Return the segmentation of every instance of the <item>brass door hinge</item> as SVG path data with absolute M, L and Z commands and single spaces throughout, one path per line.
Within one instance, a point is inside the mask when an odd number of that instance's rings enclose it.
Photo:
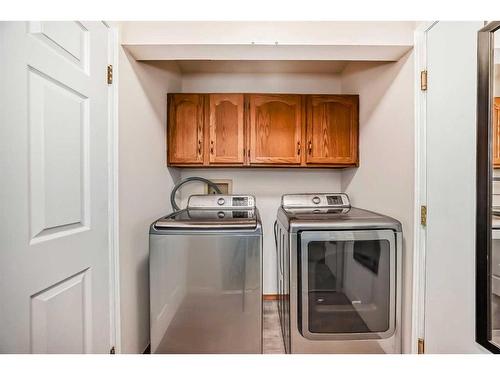
M 426 91 L 427 90 L 428 82 L 428 75 L 427 70 L 422 70 L 420 74 L 420 86 L 422 91 Z
M 424 343 L 424 339 L 420 338 L 418 340 L 418 354 L 423 354 L 425 353 L 424 349 L 425 351 Z
M 111 348 L 109 353 L 111 354 L 115 354 L 115 347 L 114 346 L 112 347 Z
M 107 68 L 107 81 L 108 85 L 112 84 L 113 82 L 113 67 L 112 65 L 108 65 Z
M 421 213 L 420 217 L 421 225 L 425 226 L 427 222 L 427 208 L 424 204 L 422 207 L 421 205 Z

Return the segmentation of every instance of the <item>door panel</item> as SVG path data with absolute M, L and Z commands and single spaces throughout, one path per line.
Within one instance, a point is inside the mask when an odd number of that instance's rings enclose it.
M 302 151 L 301 138 L 302 121 L 301 98 L 299 95 L 263 95 L 255 94 L 249 95 L 250 121 L 250 163 L 255 164 L 300 164 Z
M 307 97 L 307 146 L 306 163 L 331 164 L 350 164 L 357 163 L 357 157 L 358 113 L 358 96 L 314 95 Z
M 203 164 L 203 153 L 204 103 L 204 97 L 200 94 L 177 94 L 169 97 L 169 114 L 168 133 L 169 145 L 168 150 L 170 163 L 199 164 Z
M 1 189 L 0 237 L 3 243 L 0 253 L 0 297 L 3 302 L 0 311 L 0 353 L 108 353 L 111 345 L 110 306 L 108 183 L 109 115 L 106 73 L 108 62 L 108 28 L 101 22 L 2 22 L 1 26 L 0 99 L 2 105 L 0 135 L 0 169 L 6 182 Z
M 69 60 L 88 73 L 89 53 L 88 55 L 89 32 L 81 22 L 65 21 L 60 21 L 56 22 L 50 21 L 34 21 L 29 23 L 29 31 L 34 37 L 38 38 L 49 47 Z
M 88 101 L 86 96 L 34 69 L 28 69 L 28 83 L 30 150 L 30 156 L 31 206 L 31 219 L 32 239 L 39 239 L 47 235 L 71 233 L 77 228 L 87 227 L 88 223 L 88 156 Z
M 91 337 L 92 317 L 90 308 L 91 300 L 90 270 L 88 269 L 83 272 L 69 278 L 31 297 L 31 321 L 32 353 L 59 353 L 68 354 L 89 353 L 91 348 Z M 71 305 L 71 314 L 65 313 Z
M 244 139 L 244 102 L 242 94 L 209 94 L 210 106 L 209 123 L 210 131 L 210 153 L 209 160 L 211 164 L 215 164 L 219 163 L 224 164 L 243 164 L 245 160 Z

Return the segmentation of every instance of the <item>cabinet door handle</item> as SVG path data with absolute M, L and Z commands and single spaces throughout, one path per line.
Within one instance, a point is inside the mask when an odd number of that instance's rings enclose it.
M 312 152 L 312 141 L 309 141 L 308 146 L 308 152 L 310 156 Z
M 297 142 L 297 155 L 300 155 L 301 147 L 300 142 L 301 141 Z
M 201 143 L 202 143 L 200 139 L 198 141 L 198 154 L 201 155 Z
M 214 152 L 214 143 L 213 141 L 210 142 L 211 144 L 210 152 L 213 156 Z

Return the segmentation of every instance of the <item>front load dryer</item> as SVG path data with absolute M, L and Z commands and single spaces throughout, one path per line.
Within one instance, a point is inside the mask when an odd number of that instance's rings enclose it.
M 286 353 L 401 353 L 401 289 L 402 229 L 399 221 L 377 213 L 352 207 L 346 194 L 333 194 L 302 194 L 284 195 L 278 212 L 275 231 L 278 257 L 278 287 L 279 291 L 278 308 Z

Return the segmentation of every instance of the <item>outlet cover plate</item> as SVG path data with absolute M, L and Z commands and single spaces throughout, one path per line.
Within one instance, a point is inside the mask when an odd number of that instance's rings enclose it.
M 228 195 L 232 194 L 232 180 L 226 179 L 209 179 L 213 182 L 218 186 L 221 191 L 222 194 Z M 210 186 L 209 185 L 205 185 L 205 194 L 216 194 L 215 190 Z

